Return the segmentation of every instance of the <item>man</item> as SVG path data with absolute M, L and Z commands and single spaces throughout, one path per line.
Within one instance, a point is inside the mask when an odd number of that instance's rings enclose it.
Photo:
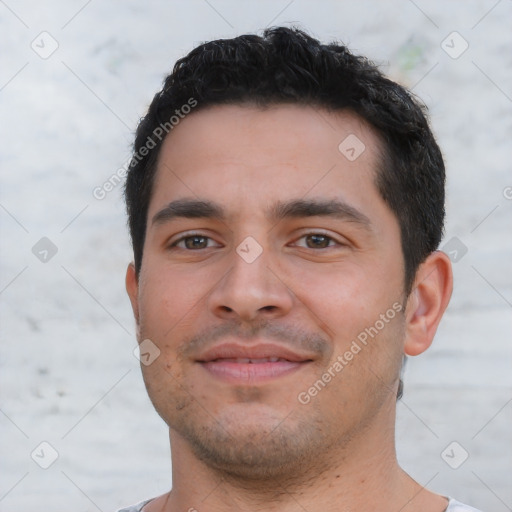
M 401 393 L 400 369 L 405 355 L 418 355 L 429 347 L 452 292 L 452 273 L 449 258 L 437 249 L 443 233 L 445 164 L 420 106 L 404 88 L 385 78 L 372 63 L 337 44 L 323 45 L 298 29 L 276 28 L 263 33 L 203 44 L 177 63 L 139 125 L 125 190 L 135 262 L 128 267 L 126 284 L 135 316 L 144 380 L 153 405 L 169 427 L 173 467 L 171 492 L 125 510 L 134 511 L 310 511 L 452 512 L 476 510 L 424 489 L 397 465 L 394 440 L 396 401 Z

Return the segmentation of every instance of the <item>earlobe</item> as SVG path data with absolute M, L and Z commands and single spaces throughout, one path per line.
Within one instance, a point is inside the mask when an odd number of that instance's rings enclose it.
M 423 352 L 431 345 L 438 326 L 451 297 L 453 285 L 453 279 L 451 263 L 447 255 L 439 250 L 430 254 L 420 266 L 417 273 L 413 288 L 407 300 L 406 317 L 406 336 L 404 350 L 405 354 L 414 356 Z
M 131 304 L 138 331 L 139 323 L 139 318 L 138 295 L 138 280 L 134 264 L 130 263 L 127 268 L 126 276 L 125 281 L 126 290 L 128 294 Z

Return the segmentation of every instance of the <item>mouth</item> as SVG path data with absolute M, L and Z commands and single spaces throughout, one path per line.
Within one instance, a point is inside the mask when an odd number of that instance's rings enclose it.
M 314 360 L 310 357 L 293 352 L 286 348 L 273 345 L 244 346 L 236 345 L 222 345 L 211 350 L 196 361 L 212 376 L 223 381 L 237 384 L 262 382 L 286 376 L 305 367 Z
M 202 367 L 208 371 L 214 377 L 233 383 L 252 383 L 269 380 L 284 376 L 296 371 L 305 365 L 310 361 L 295 362 L 277 358 L 271 358 L 278 360 L 262 359 L 250 360 L 243 358 L 238 359 L 219 359 L 212 361 L 201 363 Z

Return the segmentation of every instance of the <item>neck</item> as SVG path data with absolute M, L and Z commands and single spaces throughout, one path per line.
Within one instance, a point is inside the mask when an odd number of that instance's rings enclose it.
M 426 491 L 401 470 L 396 459 L 394 436 L 394 425 L 395 409 L 394 405 L 383 412 L 387 417 L 385 422 L 375 422 L 343 446 L 331 447 L 317 458 L 324 464 L 313 467 L 298 464 L 294 471 L 287 471 L 282 479 L 274 478 L 270 481 L 242 479 L 210 467 L 196 457 L 186 440 L 175 431 L 170 431 L 171 447 L 173 463 L 173 489 L 169 494 L 156 500 L 143 510 L 150 512 L 171 512 L 179 510 L 205 512 L 265 510 L 269 512 L 288 512 L 299 510 L 317 511 L 370 510 L 412 512 L 419 509 L 435 512 L 443 512 L 447 503 L 445 499 Z M 388 428 L 381 428 L 384 423 Z

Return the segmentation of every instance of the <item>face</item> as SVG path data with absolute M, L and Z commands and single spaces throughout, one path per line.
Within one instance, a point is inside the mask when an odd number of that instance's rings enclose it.
M 149 211 L 141 271 L 137 280 L 131 265 L 126 281 L 137 321 L 139 342 L 149 339 L 158 357 L 142 369 L 149 395 L 156 409 L 174 432 L 186 440 L 195 455 L 210 466 L 236 474 L 254 477 L 280 474 L 301 462 L 327 459 L 349 446 L 352 439 L 383 427 L 394 404 L 404 345 L 403 287 L 404 269 L 398 221 L 381 198 L 374 183 L 379 157 L 379 140 L 367 125 L 350 113 L 332 113 L 308 107 L 283 105 L 265 109 L 246 106 L 216 106 L 190 114 L 173 129 L 161 149 Z

